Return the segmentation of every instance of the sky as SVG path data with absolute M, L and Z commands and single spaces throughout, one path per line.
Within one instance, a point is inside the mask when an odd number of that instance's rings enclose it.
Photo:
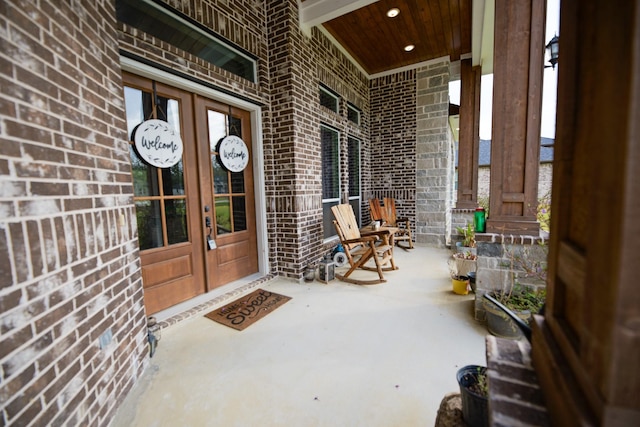
M 543 95 L 541 121 L 541 137 L 555 138 L 556 95 L 557 89 L 557 75 L 558 71 L 556 66 L 556 69 L 550 68 L 544 68 Z M 482 75 L 481 86 L 480 138 L 480 139 L 491 140 L 491 109 L 493 89 L 493 75 Z M 547 17 L 545 39 L 546 44 L 556 33 L 559 37 L 559 12 L 560 0 L 547 0 Z M 460 95 L 460 80 L 450 83 L 450 99 L 452 103 L 460 105 L 459 99 Z

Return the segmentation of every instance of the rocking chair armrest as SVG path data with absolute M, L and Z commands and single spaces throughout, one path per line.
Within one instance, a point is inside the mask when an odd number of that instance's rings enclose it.
M 363 238 L 371 236 L 371 237 L 376 236 L 380 237 L 391 234 L 389 230 L 385 230 L 361 230 L 361 234 Z
M 361 236 L 360 238 L 354 239 L 350 239 L 342 240 L 341 244 L 347 244 L 364 243 L 372 241 L 376 241 L 378 239 L 374 236 Z

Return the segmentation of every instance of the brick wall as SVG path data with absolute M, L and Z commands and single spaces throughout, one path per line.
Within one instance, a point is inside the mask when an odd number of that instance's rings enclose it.
M 368 214 L 368 199 L 377 198 L 392 197 L 396 199 L 397 215 L 415 218 L 416 190 L 416 139 L 417 119 L 416 98 L 417 94 L 416 69 L 374 79 L 370 82 L 371 98 L 371 129 L 372 141 L 371 164 L 371 191 L 365 195 L 366 208 L 362 210 Z M 415 221 L 410 222 L 415 228 Z
M 0 341 L 0 425 L 105 425 L 117 404 L 139 376 L 146 362 L 146 320 L 144 314 L 128 149 L 124 118 L 114 1 L 41 2 L 37 9 L 34 2 L 9 0 L 0 4 L 0 106 Z M 113 336 L 110 343 L 101 349 L 97 338 L 106 332 Z
M 277 259 L 278 273 L 285 276 L 301 279 L 304 268 L 309 264 L 317 262 L 333 244 L 323 245 L 322 215 L 322 182 L 320 124 L 324 123 L 340 130 L 341 160 L 340 165 L 342 201 L 346 201 L 348 192 L 347 138 L 352 135 L 361 141 L 363 172 L 367 170 L 369 146 L 367 125 L 368 121 L 368 81 L 320 31 L 313 29 L 311 37 L 304 35 L 299 28 L 297 2 L 273 2 L 268 5 L 269 61 L 273 76 L 271 86 L 272 140 L 265 139 L 265 146 L 271 145 L 274 154 L 272 170 L 265 170 L 266 174 L 273 176 L 273 197 L 269 206 L 275 219 L 275 227 L 279 232 L 270 243 L 277 248 Z M 319 90 L 321 82 L 341 96 L 339 114 L 334 113 L 319 105 Z M 347 100 L 362 110 L 362 125 L 357 127 L 346 119 Z M 361 186 L 367 188 L 367 175 L 363 173 Z

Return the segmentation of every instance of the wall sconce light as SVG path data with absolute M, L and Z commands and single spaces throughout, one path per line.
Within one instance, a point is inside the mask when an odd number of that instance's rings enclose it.
M 544 68 L 552 67 L 554 69 L 558 61 L 559 39 L 557 35 L 553 35 L 555 36 L 549 41 L 545 47 L 547 53 L 549 58 L 548 62 L 552 65 L 545 65 Z

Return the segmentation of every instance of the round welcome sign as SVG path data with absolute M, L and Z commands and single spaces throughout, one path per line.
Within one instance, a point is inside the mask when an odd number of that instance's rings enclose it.
M 173 166 L 182 159 L 183 145 L 180 135 L 165 121 L 153 119 L 141 123 L 135 131 L 134 142 L 138 153 L 143 160 L 154 166 L 161 168 L 165 168 Z
M 248 149 L 244 141 L 239 136 L 229 135 L 221 140 L 219 146 L 219 152 L 220 160 L 224 167 L 233 172 L 242 172 L 246 167 L 249 160 L 249 154 Z

